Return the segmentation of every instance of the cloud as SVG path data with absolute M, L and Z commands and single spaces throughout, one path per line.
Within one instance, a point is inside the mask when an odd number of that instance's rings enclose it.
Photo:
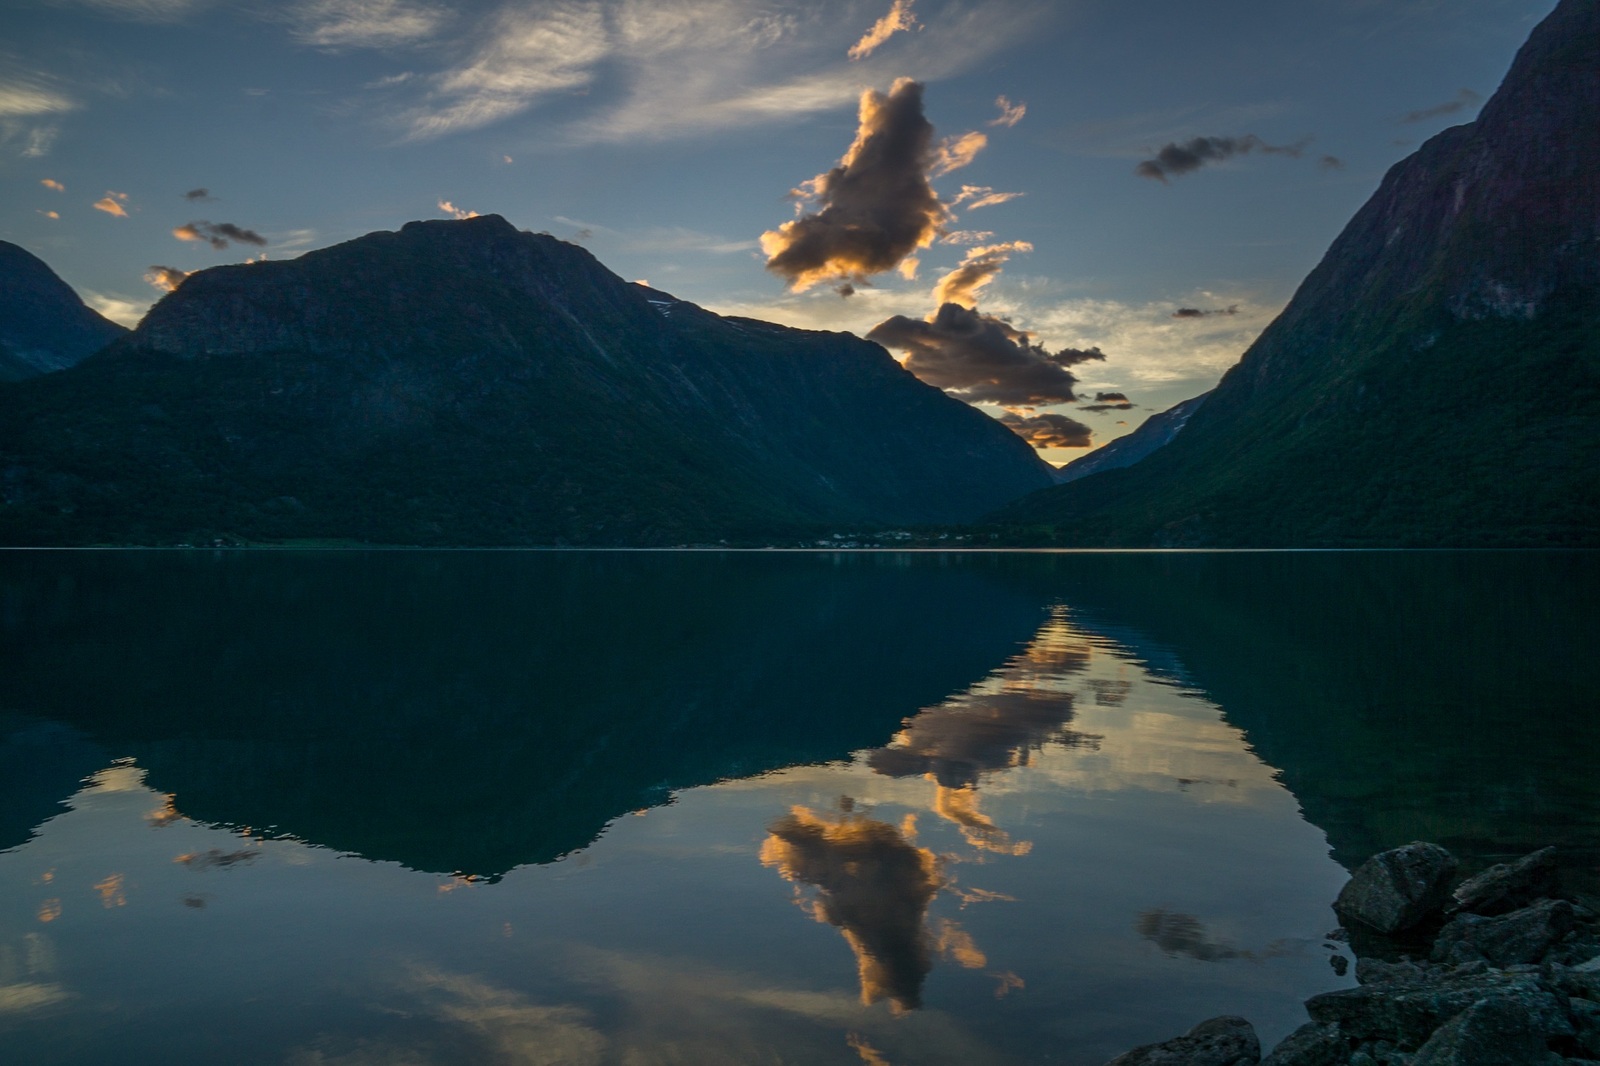
M 1479 94 L 1469 89 L 1463 88 L 1458 93 L 1455 99 L 1427 108 L 1411 111 L 1399 120 L 1403 123 L 1417 123 L 1433 118 L 1456 113 L 1476 105 L 1483 99 Z
M 52 210 L 37 210 L 37 213 L 48 219 L 55 220 L 59 220 L 60 216 L 59 212 Z
M 40 185 L 57 192 L 65 192 L 65 187 L 63 183 L 49 178 L 45 178 L 40 181 Z
M 430 96 L 434 105 L 409 115 L 410 139 L 423 139 L 457 131 L 478 128 L 526 111 L 543 96 L 582 88 L 594 80 L 593 66 L 612 51 L 603 12 L 598 3 L 565 3 L 531 9 L 507 7 L 496 16 L 484 43 L 466 65 L 436 76 Z
M 1105 358 L 1099 350 L 1064 349 L 1054 354 L 1033 343 L 1031 334 L 1018 330 L 1004 321 L 954 303 L 944 303 L 928 321 L 897 315 L 880 323 L 866 334 L 867 339 L 908 353 L 903 365 L 920 379 L 970 403 L 991 402 L 1007 406 L 1031 407 L 1075 401 L 1077 379 L 1068 367 L 1084 361 Z
M 939 144 L 935 152 L 935 158 L 931 173 L 931 177 L 939 177 L 969 165 L 986 146 L 989 138 L 976 130 L 958 136 L 949 138 Z
M 935 304 L 956 303 L 968 308 L 977 307 L 977 293 L 997 277 L 1012 254 L 1032 252 L 1034 247 L 1028 242 L 1016 241 L 993 245 L 976 247 L 969 250 L 960 265 L 937 283 L 933 293 Z
M 174 290 L 189 276 L 190 272 L 167 266 L 157 265 L 152 265 L 147 268 L 144 279 L 155 288 L 170 292 Z
M 1318 165 L 1324 169 L 1329 170 L 1340 170 L 1344 169 L 1345 164 L 1340 158 L 1330 155 L 1323 155 L 1319 160 Z
M 127 217 L 127 212 L 123 206 L 128 200 L 128 194 L 108 191 L 105 196 L 92 204 L 95 209 L 117 217 Z
M 848 51 L 848 58 L 853 61 L 866 58 L 897 32 L 912 30 L 919 25 L 911 10 L 914 0 L 894 0 L 891 10 L 877 21 Z
M 909 79 L 899 79 L 887 95 L 868 89 L 860 98 L 858 133 L 838 165 L 802 186 L 822 207 L 761 235 L 767 270 L 785 278 L 794 292 L 824 281 L 858 278 L 894 269 L 916 250 L 930 246 L 949 216 L 929 182 L 929 169 L 934 165 L 933 128 L 923 114 L 923 85 Z
M 1182 144 L 1169 143 L 1159 150 L 1154 158 L 1139 163 L 1135 169 L 1135 174 L 1165 183 L 1168 178 L 1193 172 L 1207 164 L 1254 152 L 1299 157 L 1303 152 L 1307 142 L 1282 146 L 1269 145 L 1253 134 L 1240 137 L 1196 137 Z
M 989 122 L 989 126 L 1014 127 L 1023 119 L 1026 113 L 1027 107 L 1025 103 L 1012 103 L 1007 96 L 1002 95 L 996 98 L 995 104 L 1000 110 L 1000 114 Z
M 950 207 L 956 207 L 965 203 L 968 211 L 988 206 L 1002 204 L 1024 196 L 1023 192 L 995 192 L 991 187 L 963 185 L 959 193 L 951 202 Z
M 998 420 L 1037 449 L 1056 448 L 1088 448 L 1092 441 L 1092 431 L 1089 427 L 1067 416 L 1054 413 L 1043 413 L 1029 417 L 1006 411 Z
M 214 200 L 215 198 L 211 196 L 208 189 L 204 188 L 196 188 L 188 191 L 183 194 L 183 199 L 190 202 L 209 202 Z
M 114 295 L 102 294 L 91 291 L 84 291 L 83 296 L 85 303 L 106 318 L 121 325 L 132 328 L 137 325 L 149 308 L 151 301 L 140 301 Z
M 76 103 L 66 96 L 32 82 L 14 80 L 0 83 L 0 118 L 12 118 L 66 112 L 76 109 Z
M 303 43 L 326 48 L 358 47 L 363 48 L 388 48 L 415 44 L 432 38 L 452 15 L 446 7 L 407 0 L 302 0 L 289 14 L 295 25 L 293 36 Z
M 953 245 L 962 245 L 979 244 L 993 239 L 995 235 L 993 231 L 957 230 L 944 233 L 939 239 L 939 243 Z
M 1085 406 L 1082 410 L 1098 413 L 1116 410 L 1130 410 L 1135 406 L 1123 392 L 1097 392 L 1094 397 L 1094 403 Z
M 205 5 L 210 0 L 75 0 L 76 4 L 93 8 L 110 15 L 138 21 L 167 22 L 179 20 L 191 11 Z M 57 0 L 58 3 L 74 2 L 72 0 Z
M 1175 319 L 1192 319 L 1208 317 L 1218 315 L 1235 315 L 1239 313 L 1238 305 L 1231 305 L 1225 308 L 1217 309 L 1200 309 L 1189 307 L 1180 307 L 1171 313 L 1171 317 Z
M 254 231 L 242 228 L 232 223 L 213 223 L 200 219 L 175 228 L 171 231 L 175 238 L 184 241 L 204 241 L 210 243 L 213 248 L 220 251 L 229 247 L 230 241 L 264 247 L 269 243 L 265 237 Z
M 479 213 L 475 211 L 465 210 L 457 207 L 448 200 L 440 199 L 437 204 L 438 210 L 458 220 L 462 220 L 479 217 Z
M 837 927 L 857 957 L 863 1005 L 888 999 L 898 1012 L 920 1007 L 922 985 L 932 966 L 935 943 L 925 923 L 929 905 L 944 885 L 939 860 L 932 852 L 907 840 L 911 826 L 901 827 L 852 813 L 825 818 L 802 806 L 772 823 L 759 855 L 764 865 L 775 867 L 786 880 L 811 885 L 818 891 L 816 897 L 801 904 L 816 920 Z
M 977 788 L 986 775 L 1028 764 L 1031 756 L 1049 742 L 1073 746 L 1093 746 L 1101 739 L 1068 728 L 1075 717 L 1074 695 L 1048 689 L 1017 688 L 1003 691 L 966 693 L 914 715 L 894 744 L 869 751 L 866 762 L 876 773 L 898 778 L 928 775 L 941 786 L 952 789 Z

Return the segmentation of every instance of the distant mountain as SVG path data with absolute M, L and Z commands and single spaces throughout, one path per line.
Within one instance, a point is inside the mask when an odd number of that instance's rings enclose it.
M 1167 444 L 1181 431 L 1211 393 L 1207 392 L 1178 404 L 1147 419 L 1130 433 L 1060 467 L 1054 475 L 1058 483 L 1067 483 L 1097 472 L 1131 466 Z
M 405 544 L 663 544 L 857 524 L 935 523 L 967 520 L 1051 481 L 1049 469 L 1024 442 L 991 418 L 915 379 L 881 349 L 847 334 L 811 332 L 718 315 L 615 276 L 580 248 L 490 217 L 415 223 L 285 261 L 220 267 L 196 273 L 158 303 L 131 336 L 71 372 L 0 387 L 0 543 L 180 542 L 220 536 L 249 539 L 330 538 Z
M 1141 463 L 1040 492 L 992 516 L 1032 541 L 1092 545 L 1600 545 L 1600 6 L 1592 0 L 1563 0 L 1521 49 L 1504 83 L 1475 122 L 1445 130 L 1393 168 L 1281 314 L 1228 374 L 1179 437 Z
M 42 261 L 17 245 L 0 240 L 0 382 L 20 380 L 71 366 L 129 332 L 91 309 Z

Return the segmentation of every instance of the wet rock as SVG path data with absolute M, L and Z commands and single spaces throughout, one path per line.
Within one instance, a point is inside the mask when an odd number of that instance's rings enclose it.
M 1600 1058 L 1600 1004 L 1584 999 L 1573 999 L 1568 1003 L 1575 1031 L 1574 1042 L 1589 1058 Z
M 1337 1025 L 1320 1024 L 1313 1022 L 1302 1026 L 1283 1040 L 1261 1062 L 1261 1066 L 1342 1066 L 1350 1060 L 1350 1041 Z
M 1255 1066 L 1260 1060 L 1259 1040 L 1251 1024 L 1240 1016 L 1221 1016 L 1201 1023 L 1182 1036 L 1163 1042 L 1136 1048 L 1112 1060 L 1106 1066 Z
M 1357 922 L 1385 934 L 1395 933 L 1421 924 L 1441 911 L 1449 898 L 1449 882 L 1458 867 L 1457 859 L 1443 848 L 1430 843 L 1415 842 L 1374 856 L 1356 870 L 1334 903 L 1334 910 L 1344 919 Z
M 1338 1025 L 1348 1036 L 1361 1040 L 1387 1040 L 1406 1050 L 1419 1048 L 1444 1023 L 1485 998 L 1496 997 L 1520 1002 L 1540 1032 L 1549 1037 L 1568 1035 L 1573 1031 L 1566 1015 L 1564 996 L 1559 999 L 1534 975 L 1489 972 L 1478 976 L 1445 979 L 1418 986 L 1369 985 L 1317 995 L 1306 1001 L 1307 1010 L 1314 1022 Z
M 1374 958 L 1362 957 L 1356 962 L 1356 980 L 1363 985 L 1373 984 L 1392 985 L 1415 985 L 1424 983 L 1433 978 L 1429 967 L 1409 959 L 1396 962 L 1388 962 Z
M 1566 900 L 1543 900 L 1535 904 L 1498 917 L 1485 917 L 1475 914 L 1461 914 L 1453 919 L 1440 931 L 1432 953 L 1433 961 L 1462 965 L 1481 958 L 1497 968 L 1538 963 L 1575 925 L 1574 907 Z
M 1556 888 L 1557 866 L 1555 847 L 1546 847 L 1509 864 L 1498 864 L 1464 881 L 1453 891 L 1451 909 L 1455 911 L 1490 916 L 1505 914 L 1525 907 L 1540 899 L 1554 895 Z
M 1545 1036 L 1539 1031 L 1537 1019 L 1530 1017 L 1526 1005 L 1513 997 L 1490 997 L 1476 1003 L 1439 1028 L 1418 1051 L 1412 1066 L 1547 1066 L 1549 1057 Z

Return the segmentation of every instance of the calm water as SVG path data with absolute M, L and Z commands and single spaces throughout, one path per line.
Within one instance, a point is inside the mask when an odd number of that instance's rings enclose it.
M 1246 1014 L 1270 1043 L 1302 1021 L 1302 998 L 1340 985 L 1329 905 L 1352 865 L 1379 849 L 1420 837 L 1444 842 L 1476 866 L 1556 841 L 1574 885 L 1593 892 L 1600 862 L 1600 556 L 1545 554 L 38 553 L 0 554 L 0 1058 L 21 1063 L 322 1064 L 1098 1063 L 1221 1012 Z

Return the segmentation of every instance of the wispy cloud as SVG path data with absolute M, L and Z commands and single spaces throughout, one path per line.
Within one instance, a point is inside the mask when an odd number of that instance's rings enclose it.
M 178 21 L 191 12 L 208 5 L 212 0 L 53 0 L 59 6 L 77 6 L 90 8 L 112 16 L 138 21 L 161 22 Z
M 464 209 L 458 207 L 448 200 L 440 199 L 437 204 L 438 209 L 443 213 L 457 220 L 462 220 L 480 217 L 478 212 Z
M 911 9 L 915 0 L 894 0 L 890 11 L 877 21 L 848 51 L 848 59 L 861 60 L 870 55 L 890 39 L 895 33 L 915 29 L 918 23 Z
M 1219 315 L 1235 315 L 1240 312 L 1237 304 L 1218 309 L 1204 309 L 1189 307 L 1179 307 L 1171 313 L 1171 317 L 1177 319 L 1196 319 Z
M 180 241 L 192 242 L 205 241 L 218 251 L 228 248 L 232 241 L 264 248 L 269 242 L 263 235 L 229 222 L 213 223 L 199 219 L 173 229 L 171 234 Z
M 486 41 L 465 65 L 436 76 L 426 105 L 409 115 L 410 139 L 422 139 L 484 126 L 523 112 L 551 94 L 570 91 L 589 84 L 595 77 L 594 65 L 613 51 L 604 16 L 599 3 L 570 3 L 537 9 L 505 8 L 495 18 Z
M 121 325 L 131 328 L 136 326 L 150 307 L 152 301 L 135 299 L 113 294 L 104 294 L 86 290 L 82 295 L 86 304 L 106 318 Z
M 988 206 L 999 205 L 1024 196 L 1023 192 L 996 192 L 992 187 L 963 185 L 959 193 L 951 202 L 952 208 L 965 204 L 968 211 Z
M 987 145 L 988 139 L 986 135 L 976 131 L 971 131 L 964 134 L 948 138 L 939 144 L 936 150 L 935 160 L 931 173 L 931 177 L 939 177 L 969 165 Z
M 128 194 L 108 191 L 105 196 L 92 204 L 93 208 L 116 217 L 127 217 L 127 212 L 124 205 L 129 199 Z
M 57 192 L 65 192 L 65 185 L 62 183 L 53 179 L 45 178 L 40 181 L 40 185 Z
M 52 210 L 42 210 L 42 209 L 35 212 L 50 220 L 59 220 L 61 216 L 60 216 L 59 212 Z
M 1012 103 L 1006 95 L 1000 95 L 995 102 L 1000 111 L 999 115 L 988 123 L 990 126 L 1015 127 L 1026 115 L 1027 107 L 1025 103 Z
M 0 82 L 0 118 L 15 118 L 67 112 L 77 109 L 78 104 L 62 93 L 31 80 L 13 78 Z
M 1194 172 L 1207 164 L 1254 152 L 1295 157 L 1301 156 L 1310 139 L 1291 145 L 1271 145 L 1251 133 L 1240 137 L 1203 136 L 1194 138 L 1182 144 L 1170 143 L 1161 148 L 1154 157 L 1139 163 L 1135 170 L 1138 175 L 1165 183 L 1169 178 Z
M 1023 240 L 992 245 L 976 247 L 969 250 L 958 267 L 940 279 L 933 292 L 935 306 L 956 303 L 968 308 L 976 307 L 979 292 L 999 275 L 1003 266 L 1013 254 L 1033 252 L 1033 245 Z
M 183 194 L 183 199 L 190 202 L 209 202 L 215 199 L 206 188 L 196 188 L 188 191 Z
M 1456 113 L 1475 106 L 1481 102 L 1482 98 L 1479 94 L 1469 89 L 1462 88 L 1454 99 L 1434 106 L 1412 111 L 1401 117 L 1401 123 L 1415 123 L 1438 117 Z
M 415 0 L 303 0 L 289 11 L 294 27 L 293 36 L 301 42 L 323 48 L 390 48 L 416 44 L 432 39 L 453 16 L 448 8 Z

